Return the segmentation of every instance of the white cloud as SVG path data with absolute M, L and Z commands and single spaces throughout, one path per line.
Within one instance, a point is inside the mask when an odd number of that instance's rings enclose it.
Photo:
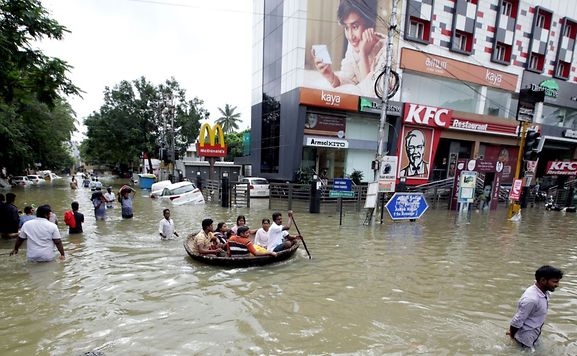
M 104 87 L 113 86 L 123 80 L 133 80 L 143 76 L 156 85 L 173 76 L 187 91 L 187 97 L 204 100 L 204 106 L 211 114 L 211 122 L 218 118 L 218 108 L 228 104 L 238 107 L 237 112 L 241 113 L 242 129 L 250 127 L 252 0 L 217 0 L 210 2 L 199 0 L 156 1 L 114 0 L 47 0 L 42 3 L 50 12 L 52 17 L 71 31 L 60 41 L 42 41 L 39 46 L 49 55 L 61 58 L 74 67 L 69 75 L 70 79 L 85 92 L 82 98 L 69 99 L 80 120 L 101 107 Z

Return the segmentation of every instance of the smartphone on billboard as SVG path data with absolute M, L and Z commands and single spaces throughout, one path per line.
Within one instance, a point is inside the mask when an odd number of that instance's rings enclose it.
M 313 52 L 314 50 L 315 57 L 321 59 L 324 64 L 332 64 L 332 62 L 327 46 L 324 44 L 315 44 L 317 45 L 312 45 Z

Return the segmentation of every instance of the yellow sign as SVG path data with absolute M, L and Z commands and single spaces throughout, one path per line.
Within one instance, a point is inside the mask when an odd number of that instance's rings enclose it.
M 215 124 L 212 128 L 209 123 L 205 123 L 200 127 L 199 141 L 197 144 L 197 153 L 199 156 L 218 157 L 222 157 L 226 156 L 227 152 L 227 146 L 225 145 L 224 134 L 222 128 L 219 124 Z M 216 138 L 218 134 L 219 143 L 217 145 Z M 204 142 L 206 137 L 208 137 L 208 143 Z

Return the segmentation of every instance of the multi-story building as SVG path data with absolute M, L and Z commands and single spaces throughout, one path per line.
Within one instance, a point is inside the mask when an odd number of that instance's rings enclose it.
M 541 132 L 544 142 L 541 161 L 575 158 L 577 145 L 577 73 L 574 53 L 577 30 L 577 9 L 571 1 L 521 0 L 404 0 L 398 2 L 397 28 L 394 32 L 393 69 L 396 73 L 388 86 L 394 93 L 387 111 L 385 152 L 399 156 L 398 173 L 406 176 L 410 185 L 453 176 L 456 160 L 464 158 L 481 158 L 503 161 L 503 183 L 512 181 L 518 153 L 518 123 L 516 119 L 519 90 L 527 88 L 545 91 L 545 102 L 536 106 L 532 126 Z M 252 134 L 251 159 L 253 174 L 276 180 L 293 180 L 299 169 L 326 170 L 329 178 L 340 177 L 356 170 L 362 171 L 366 180 L 371 180 L 373 173 L 371 167 L 377 148 L 381 102 L 375 92 L 382 84 L 376 82 L 384 67 L 386 40 L 392 0 L 265 0 L 254 0 L 253 47 Z

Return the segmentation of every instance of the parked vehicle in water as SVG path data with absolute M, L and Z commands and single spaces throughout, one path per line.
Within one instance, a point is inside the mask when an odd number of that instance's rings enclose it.
M 152 184 L 151 189 L 150 197 L 153 198 L 158 198 L 162 193 L 164 189 L 165 188 L 172 184 L 174 184 L 169 180 L 164 180 Z
M 12 183 L 12 185 L 19 186 L 27 186 L 31 184 L 31 183 L 27 176 L 14 176 L 11 181 Z
M 36 185 L 41 184 L 39 183 L 44 183 L 44 179 L 41 177 L 37 175 L 28 175 L 27 177 L 31 184 Z
M 180 182 L 168 185 L 163 189 L 161 194 L 154 197 L 161 199 L 169 199 L 174 204 L 179 205 L 188 203 L 199 204 L 204 204 L 205 202 L 204 197 L 198 188 L 191 182 L 186 181 L 184 182 Z
M 245 177 L 240 179 L 239 178 L 239 182 L 244 184 L 248 183 L 249 193 L 250 197 L 269 197 L 270 192 L 269 187 L 269 182 L 265 178 L 255 177 Z M 237 191 L 245 191 L 247 186 L 241 185 L 237 187 Z

